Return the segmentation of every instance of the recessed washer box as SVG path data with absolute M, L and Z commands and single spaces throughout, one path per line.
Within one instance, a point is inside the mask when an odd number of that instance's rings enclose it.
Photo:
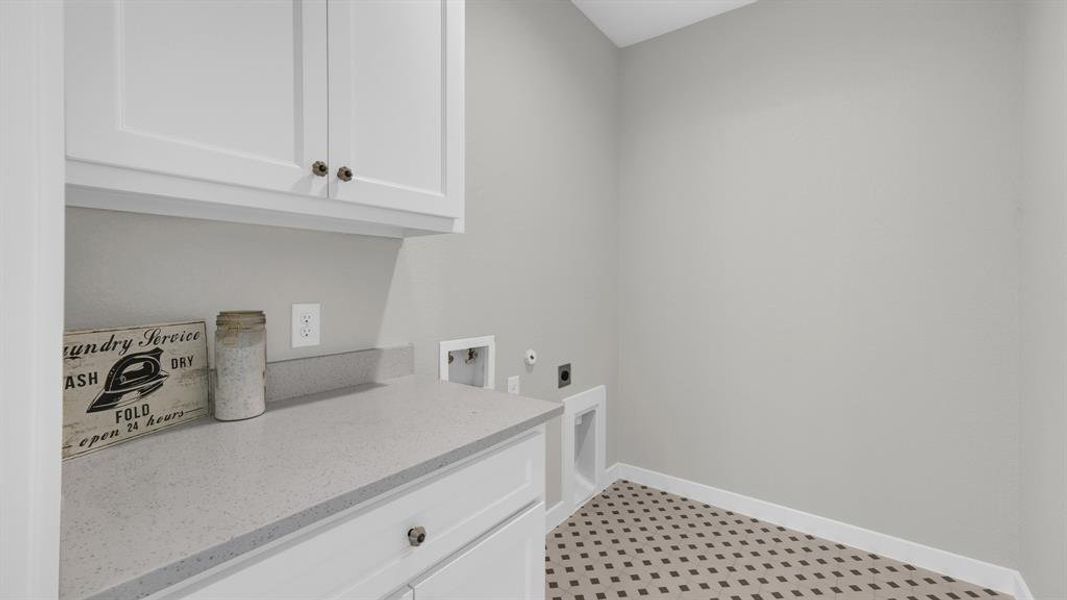
M 443 341 L 439 343 L 439 376 L 441 380 L 489 389 L 495 389 L 495 335 Z

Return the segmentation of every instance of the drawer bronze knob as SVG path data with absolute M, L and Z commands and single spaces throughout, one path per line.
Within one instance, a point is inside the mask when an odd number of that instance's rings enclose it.
M 346 166 L 341 166 L 337 172 L 337 177 L 342 181 L 346 182 L 351 180 L 353 176 L 353 172 L 350 168 Z
M 325 162 L 321 161 L 315 161 L 312 165 L 311 169 L 313 174 L 316 176 L 323 177 L 328 174 L 328 166 Z
M 408 532 L 408 537 L 409 541 L 412 546 L 419 546 L 426 540 L 426 531 L 422 526 L 411 528 Z

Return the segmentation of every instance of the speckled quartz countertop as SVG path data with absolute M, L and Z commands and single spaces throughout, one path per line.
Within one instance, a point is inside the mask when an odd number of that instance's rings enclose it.
M 206 419 L 64 463 L 60 579 L 60 597 L 65 600 L 91 598 L 140 598 L 339 511 L 349 508 L 502 441 L 562 413 L 562 405 L 408 375 L 379 383 L 271 403 L 265 415 L 245 421 L 224 423 Z

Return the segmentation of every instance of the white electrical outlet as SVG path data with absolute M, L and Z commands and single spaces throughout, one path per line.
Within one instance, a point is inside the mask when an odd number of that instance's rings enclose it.
M 292 304 L 291 339 L 291 348 L 320 345 L 321 318 L 320 304 L 316 303 Z
M 507 390 L 509 394 L 519 395 L 520 391 L 520 376 L 516 375 L 507 378 Z

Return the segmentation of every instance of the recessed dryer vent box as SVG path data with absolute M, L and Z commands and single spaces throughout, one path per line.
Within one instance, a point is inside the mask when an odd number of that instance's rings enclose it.
M 605 466 L 606 442 L 606 387 L 600 386 L 564 399 L 564 408 L 562 446 L 562 499 L 570 512 L 576 510 L 608 484 Z
M 495 389 L 495 336 L 482 336 L 484 337 L 466 338 L 439 342 L 439 375 L 441 380 L 488 389 Z

